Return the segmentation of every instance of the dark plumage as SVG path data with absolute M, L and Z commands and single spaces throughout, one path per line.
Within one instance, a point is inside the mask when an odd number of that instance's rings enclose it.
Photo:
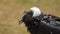
M 31 16 L 33 16 L 33 12 L 28 12 L 24 13 L 24 15 L 21 20 L 23 23 L 24 21 L 25 26 L 26 26 L 28 31 L 32 34 L 60 34 L 60 18 L 50 14 L 45 14 L 41 13 L 39 16 L 33 17 Z M 31 11 L 31 10 L 30 9 L 30 11 Z M 19 22 L 20 24 L 20 21 Z

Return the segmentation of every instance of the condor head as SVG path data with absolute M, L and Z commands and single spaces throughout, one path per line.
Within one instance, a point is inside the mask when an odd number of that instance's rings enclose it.
M 33 16 L 33 12 L 30 10 L 26 10 L 28 11 L 24 11 L 24 13 L 22 17 L 19 22 L 20 23 L 26 22 L 30 20 L 31 20 L 32 16 Z
M 31 18 L 39 16 L 41 13 L 40 9 L 36 7 L 33 7 L 28 10 L 24 11 L 24 13 L 20 21 L 19 20 L 19 24 L 20 22 L 24 23 L 22 22 L 26 22 L 30 20 L 31 20 Z

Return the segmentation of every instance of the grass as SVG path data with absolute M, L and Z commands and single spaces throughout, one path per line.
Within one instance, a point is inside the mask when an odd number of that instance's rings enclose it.
M 60 17 L 60 1 L 59 3 L 60 0 L 36 0 L 38 1 L 34 0 L 0 0 L 0 34 L 29 34 L 29 31 L 28 33 L 27 29 L 24 24 L 19 24 L 19 22 L 18 24 L 19 20 L 23 14 L 24 10 L 28 9 L 33 6 L 36 6 L 40 8 L 42 12 L 47 13 L 51 13 L 52 14 Z

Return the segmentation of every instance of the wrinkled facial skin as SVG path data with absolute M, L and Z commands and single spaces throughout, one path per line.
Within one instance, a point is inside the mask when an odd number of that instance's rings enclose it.
M 25 22 L 29 21 L 32 17 L 33 16 L 33 12 L 31 10 L 29 11 L 24 12 L 24 13 L 20 21 L 19 20 L 19 24 Z

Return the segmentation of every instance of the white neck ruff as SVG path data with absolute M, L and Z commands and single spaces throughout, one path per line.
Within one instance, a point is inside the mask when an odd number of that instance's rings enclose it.
M 36 7 L 33 7 L 29 9 L 33 11 L 33 17 L 39 16 L 41 13 L 40 9 Z

